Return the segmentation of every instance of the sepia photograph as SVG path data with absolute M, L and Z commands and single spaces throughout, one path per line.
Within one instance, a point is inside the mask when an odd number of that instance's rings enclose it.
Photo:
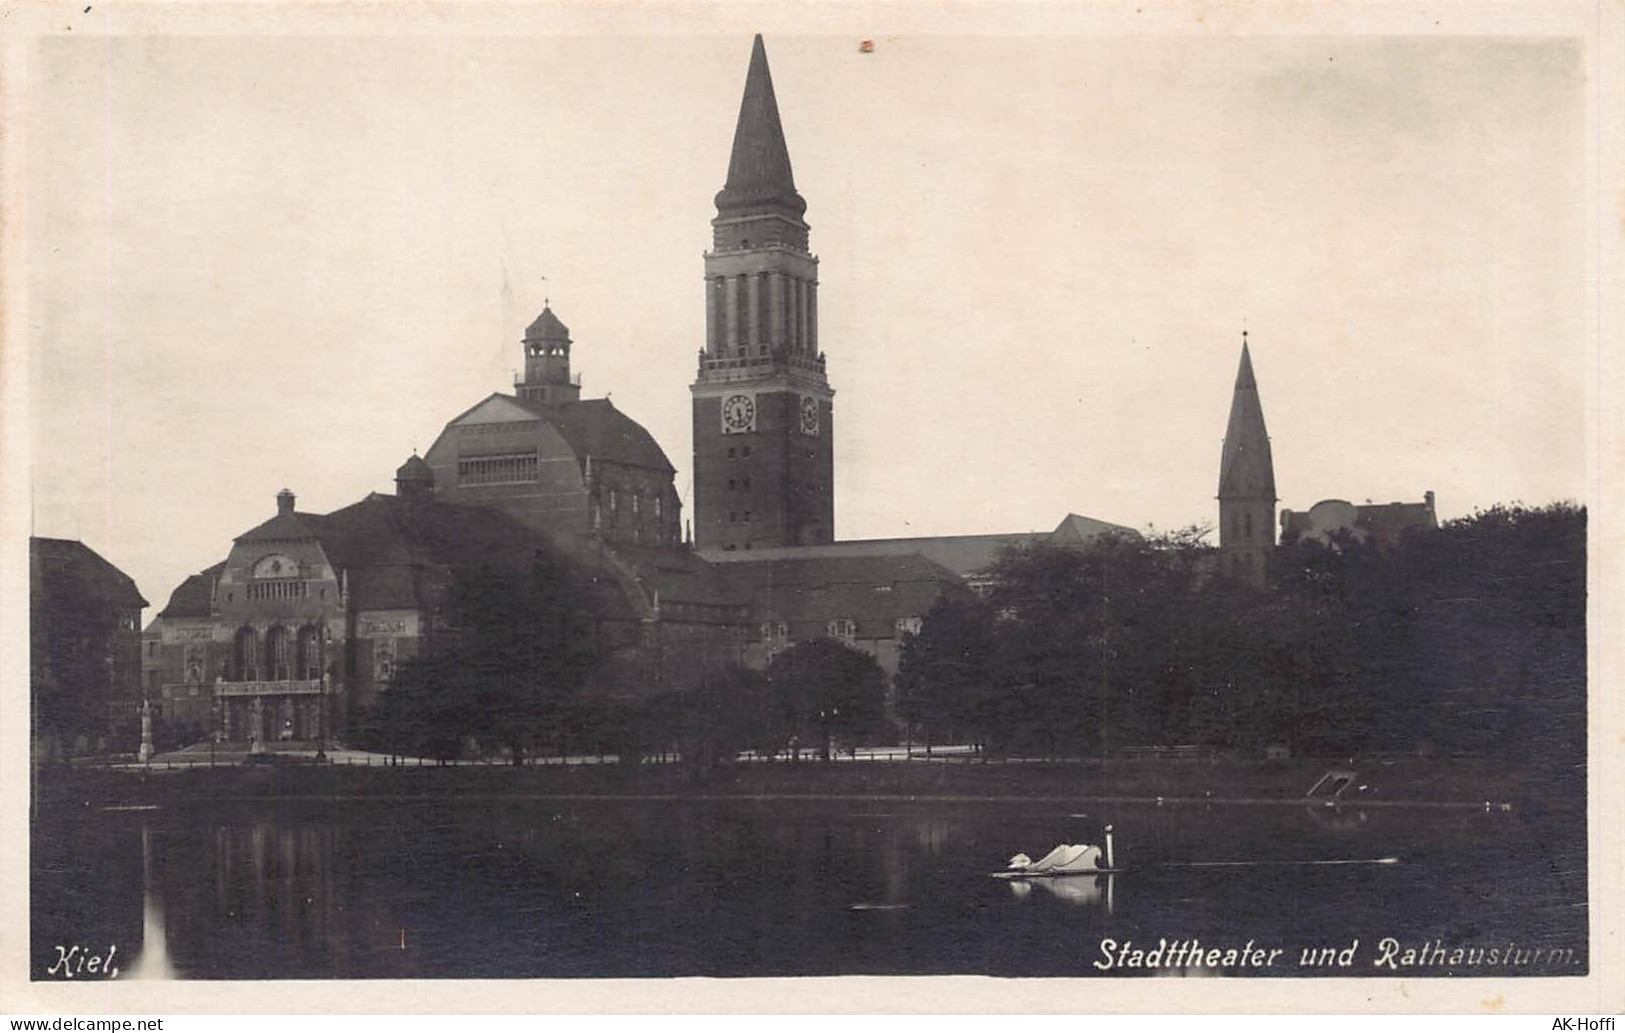
M 1144 978 L 1228 977 L 1261 1010 L 1436 1007 L 1618 1010 L 1600 988 L 1617 919 L 1618 848 L 1597 839 L 1622 729 L 1601 683 L 1600 602 L 1618 593 L 1608 503 L 1619 456 L 1604 254 L 1618 242 L 1604 20 L 1585 4 L 1447 8 L 1080 6 L 274 5 L 94 3 L 23 9 L 5 61 L 5 697 L 8 995 L 33 1007 L 202 1009 L 211 984 L 247 985 L 255 1011 L 306 1011 L 354 984 L 372 1012 L 412 1007 L 365 989 L 434 979 L 439 1009 L 477 1008 L 469 981 L 497 981 L 505 1010 L 552 1010 L 529 992 L 624 981 L 623 1011 L 701 977 L 749 986 L 757 1011 L 833 977 L 892 977 L 845 1001 L 802 995 L 799 1011 L 979 1009 L 953 977 L 1001 977 L 1002 993 L 1072 989 L 1052 1010 L 1214 1010 L 1231 998 Z

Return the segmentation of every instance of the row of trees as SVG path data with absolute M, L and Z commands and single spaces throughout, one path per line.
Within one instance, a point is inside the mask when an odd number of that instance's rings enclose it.
M 1117 536 L 1082 550 L 1036 547 L 1010 553 L 997 565 L 990 597 L 945 599 L 927 616 L 920 635 L 905 645 L 898 678 L 901 712 L 933 741 L 978 741 L 998 750 L 1104 754 L 1128 745 L 1202 744 L 1251 750 L 1274 742 L 1314 754 L 1429 751 L 1530 756 L 1558 744 L 1583 744 L 1585 687 L 1585 510 L 1562 503 L 1540 509 L 1498 507 L 1382 548 L 1347 535 L 1333 542 L 1291 542 L 1275 550 L 1265 591 L 1214 574 L 1217 564 L 1199 529 L 1142 539 Z
M 897 716 L 922 743 L 975 742 L 995 752 L 1107 755 L 1129 745 L 1202 744 L 1251 752 L 1276 742 L 1309 754 L 1428 751 L 1522 756 L 1583 743 L 1585 706 L 1585 510 L 1571 504 L 1541 508 L 1499 507 L 1380 548 L 1354 538 L 1284 544 L 1274 552 L 1265 590 L 1217 575 L 1216 555 L 1198 528 L 1153 537 L 1105 537 L 1082 549 L 1037 546 L 1008 552 L 997 565 L 986 599 L 963 592 L 943 597 L 904 646 L 897 681 Z M 750 750 L 826 753 L 831 744 L 888 738 L 886 677 L 871 657 L 827 639 L 800 644 L 776 656 L 764 674 L 733 667 L 696 673 L 684 690 L 615 703 L 582 695 L 599 662 L 592 609 L 576 571 L 544 557 L 527 573 L 481 568 L 455 579 L 442 612 L 446 629 L 432 652 L 405 665 L 364 721 L 365 744 L 394 753 L 450 758 L 474 742 L 519 760 L 532 750 L 615 753 L 627 758 L 672 753 L 704 766 Z
M 452 759 L 470 751 L 504 753 L 517 765 L 530 752 L 615 754 L 627 758 L 671 754 L 704 766 L 736 756 L 742 750 L 828 753 L 831 744 L 885 733 L 886 676 L 871 657 L 827 638 L 798 645 L 776 656 L 765 674 L 734 666 L 697 672 L 684 689 L 638 699 L 584 698 L 583 691 L 600 665 L 595 619 L 584 579 L 562 559 L 540 556 L 528 572 L 485 566 L 457 573 L 441 609 L 436 642 L 424 655 L 406 662 L 363 719 L 359 738 L 366 747 L 397 755 Z

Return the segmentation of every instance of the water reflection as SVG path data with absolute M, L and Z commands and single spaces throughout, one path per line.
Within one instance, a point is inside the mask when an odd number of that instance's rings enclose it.
M 1034 894 L 1034 887 L 1071 906 L 1090 906 L 1102 908 L 1107 915 L 1113 914 L 1115 906 L 1115 874 L 1099 875 L 1079 875 L 1060 877 L 1004 880 L 1015 899 L 1026 900 Z
M 143 915 L 142 924 L 141 950 L 130 972 L 131 978 L 163 980 L 176 979 L 176 972 L 170 960 L 162 906 L 155 890 L 153 878 L 153 854 L 152 833 L 149 825 L 143 824 L 141 831 L 143 879 L 142 884 Z
M 1288 945 L 1386 936 L 1542 940 L 1584 952 L 1584 833 L 1531 825 L 1517 815 L 1388 809 L 1327 814 L 1320 808 L 1120 808 L 1113 812 L 1122 874 L 1007 881 L 987 878 L 1018 844 L 1097 833 L 1055 804 L 918 803 L 878 813 L 838 801 L 460 801 L 394 803 L 224 805 L 114 819 L 58 814 L 37 826 L 34 868 L 34 956 L 48 960 L 54 942 L 141 944 L 140 973 L 182 978 L 342 978 L 901 974 L 1088 975 L 1101 938 L 1260 938 Z M 1323 865 L 1325 859 L 1402 856 L 1397 865 Z M 1009 943 L 1045 943 L 1044 952 L 1008 951 Z

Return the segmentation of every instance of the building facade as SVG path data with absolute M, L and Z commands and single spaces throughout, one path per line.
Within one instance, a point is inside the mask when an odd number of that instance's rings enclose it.
M 526 570 L 539 551 L 561 552 L 552 539 L 494 507 L 441 503 L 427 487 L 424 460 L 414 457 L 399 469 L 395 496 L 376 494 L 328 514 L 299 512 L 288 490 L 278 493 L 275 516 L 235 538 L 225 560 L 183 581 L 143 636 L 142 655 L 150 696 L 162 706 L 167 720 L 199 728 L 205 736 L 236 742 L 315 741 L 346 736 L 406 662 L 432 648 L 440 622 L 440 607 L 458 571 L 486 565 Z M 607 653 L 640 640 L 643 614 L 619 581 L 583 564 L 580 552 L 568 556 L 583 574 Z
M 564 539 L 591 535 L 607 543 L 674 548 L 681 546 L 681 505 L 673 483 L 674 468 L 647 430 L 604 399 L 581 400 L 581 381 L 571 375 L 569 332 L 548 306 L 527 330 L 524 340 L 525 378 L 515 383 L 515 395 L 495 393 L 451 420 L 426 453 L 427 483 L 437 499 L 448 503 L 485 506 L 502 510 L 533 529 Z
M 138 709 L 142 700 L 140 659 L 141 611 L 148 605 L 129 576 L 80 541 L 32 536 L 29 541 L 30 579 L 30 683 L 35 743 L 48 751 L 75 752 L 123 737 L 138 727 Z
M 1335 544 L 1341 535 L 1347 534 L 1357 541 L 1371 542 L 1381 549 L 1395 544 L 1409 531 L 1423 532 L 1438 529 L 1434 491 L 1428 490 L 1420 503 L 1353 504 L 1341 499 L 1322 500 L 1305 511 L 1282 510 L 1281 519 L 1281 543 L 1301 540 Z

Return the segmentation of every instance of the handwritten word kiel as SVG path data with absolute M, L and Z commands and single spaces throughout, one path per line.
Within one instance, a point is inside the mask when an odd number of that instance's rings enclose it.
M 117 978 L 120 971 L 113 963 L 117 945 L 110 945 L 105 955 L 94 953 L 80 945 L 74 945 L 70 948 L 56 944 L 57 959 L 46 971 L 46 975 L 72 979 L 78 976 L 99 976 L 109 979 Z

